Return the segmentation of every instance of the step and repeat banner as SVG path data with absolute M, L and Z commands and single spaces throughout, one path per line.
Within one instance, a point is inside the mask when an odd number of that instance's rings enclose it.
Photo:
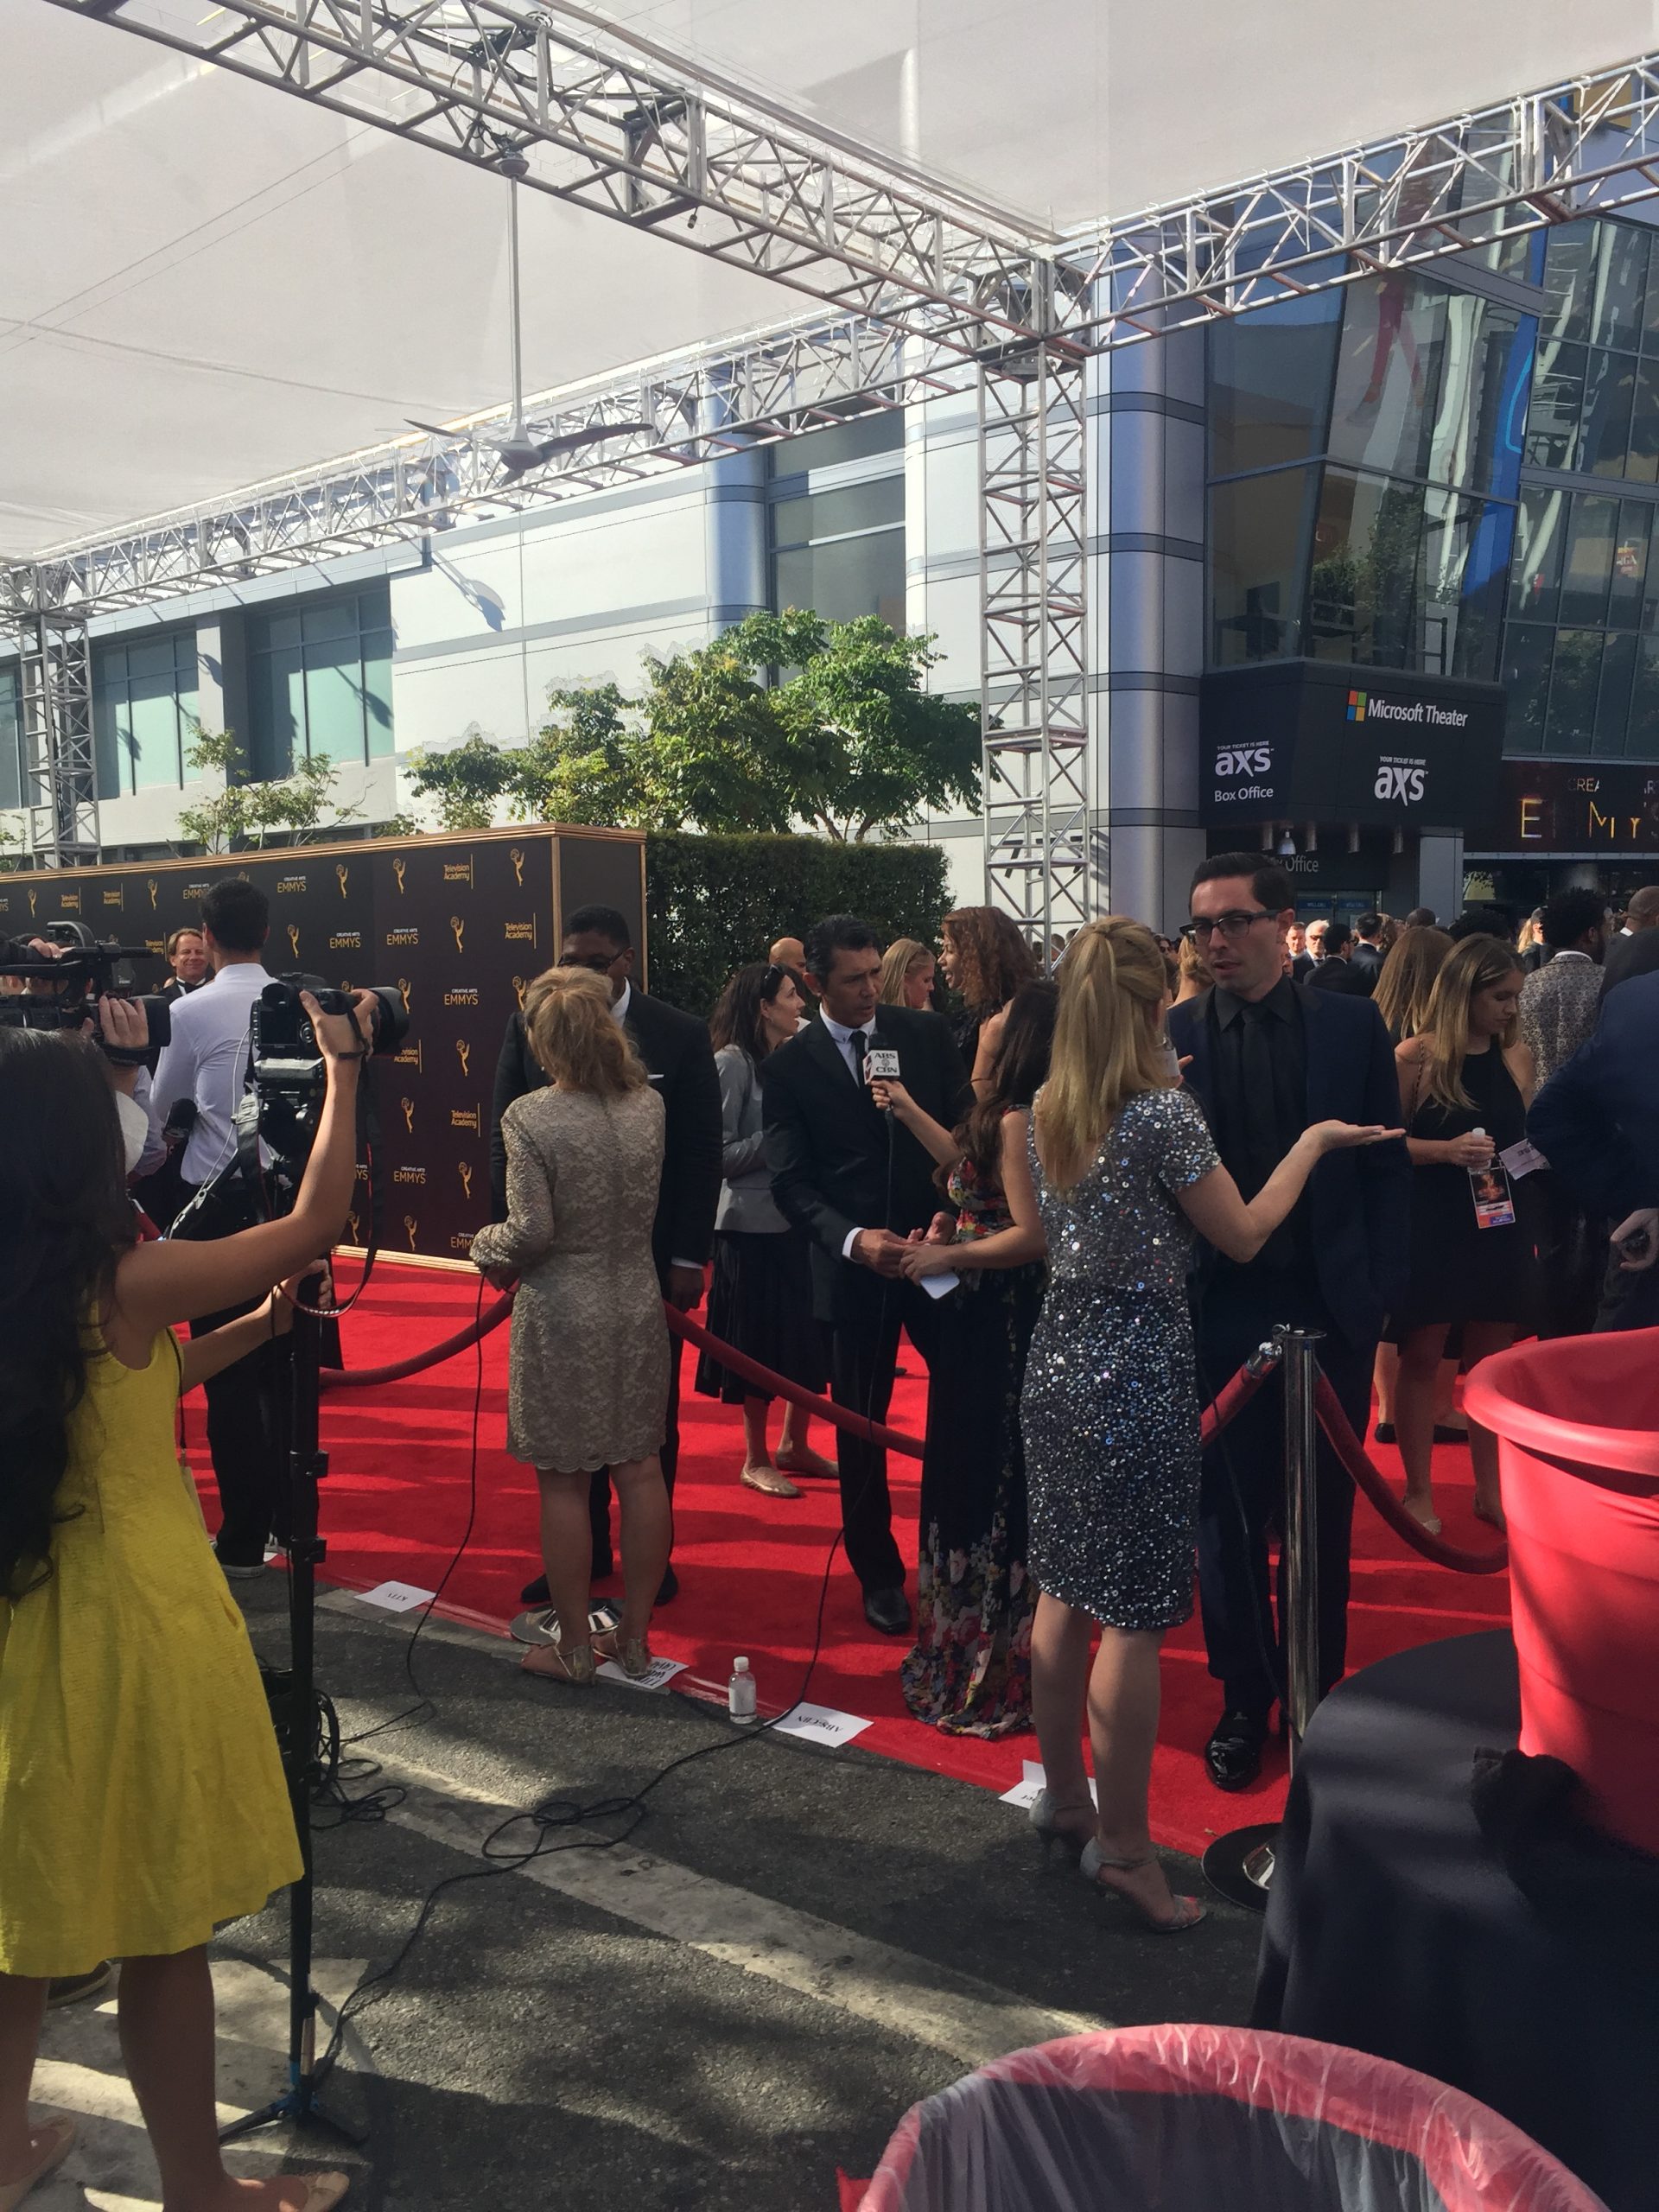
M 634 833 L 535 830 L 381 843 L 310 847 L 180 862 L 0 876 L 0 934 L 21 936 L 60 918 L 82 922 L 95 938 L 145 948 L 147 957 L 130 963 L 134 982 L 153 991 L 168 979 L 164 947 L 171 932 L 196 920 L 201 899 L 215 880 L 232 874 L 255 881 L 270 899 L 271 928 L 264 963 L 273 975 L 302 970 L 345 988 L 393 983 L 406 995 L 411 1025 L 404 1049 L 372 1063 L 383 1142 L 390 1165 L 388 1211 L 382 1238 L 387 1251 L 464 1260 L 473 1235 L 489 1217 L 489 1147 L 493 1079 L 506 1025 L 532 979 L 557 958 L 560 917 L 587 903 L 604 902 L 626 915 L 645 963 L 643 840 Z M 365 1201 L 352 1220 L 351 1242 L 362 1243 L 369 1232 Z

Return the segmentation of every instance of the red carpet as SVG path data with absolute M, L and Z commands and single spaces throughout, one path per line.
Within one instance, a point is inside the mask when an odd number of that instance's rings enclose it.
M 740 1416 L 689 1389 L 694 1360 L 687 1351 L 675 1559 L 683 1593 L 652 1624 L 653 1647 L 690 1666 L 682 1684 L 725 1684 L 734 1653 L 751 1656 L 764 1713 L 794 1700 L 808 1659 L 824 1557 L 838 1525 L 834 1484 L 809 1483 L 798 1501 L 767 1499 L 739 1485 Z M 478 1354 L 470 1351 L 402 1384 L 324 1396 L 323 1437 L 333 1466 L 321 1503 L 330 1580 L 362 1589 L 391 1579 L 430 1589 L 443 1573 L 467 1522 L 469 1444 Z M 1020 1779 L 1022 1762 L 1038 1756 L 1030 1732 L 990 1743 L 942 1736 L 908 1717 L 897 1683 L 900 1643 L 874 1636 L 863 1621 L 856 1583 L 838 1557 L 826 1602 L 824 1649 L 807 1694 L 816 1702 L 870 1719 L 860 1746 L 1001 1791 Z M 1361 1500 L 1356 1511 L 1350 1669 L 1410 1646 L 1508 1620 L 1508 1578 L 1456 1575 L 1408 1552 Z M 1163 1719 L 1152 1786 L 1154 1832 L 1162 1843 L 1198 1854 L 1216 1832 L 1278 1815 L 1284 1797 L 1284 1756 L 1275 1745 L 1255 1789 L 1229 1799 L 1204 1777 L 1199 1753 L 1218 1709 L 1195 1620 L 1166 1643 Z M 502 1626 L 518 1608 L 518 1588 L 537 1569 L 534 1474 L 505 1453 L 505 1326 L 485 1340 L 477 1524 L 444 1592 L 444 1610 Z M 360 1370 L 404 1357 L 461 1327 L 475 1312 L 476 1279 L 445 1270 L 385 1264 L 342 1328 L 348 1363 Z M 1472 1517 L 1472 1478 L 1466 1449 L 1437 1450 L 1437 1502 L 1449 1541 L 1484 1548 L 1493 1533 Z M 918 1465 L 892 1459 L 897 1537 L 906 1559 L 915 1560 Z M 919 1435 L 925 1420 L 925 1371 L 912 1353 L 913 1378 L 899 1382 L 891 1419 L 896 1427 Z M 188 1436 L 213 1527 L 218 1522 L 198 1402 L 191 1403 Z M 1379 1466 L 1398 1477 L 1395 1453 L 1373 1446 Z M 815 1423 L 813 1441 L 833 1453 L 832 1431 Z

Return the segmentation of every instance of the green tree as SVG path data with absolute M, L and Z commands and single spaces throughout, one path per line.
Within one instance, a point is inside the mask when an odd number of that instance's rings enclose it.
M 254 781 L 246 775 L 245 756 L 232 731 L 208 732 L 198 724 L 184 757 L 188 768 L 219 772 L 225 779 L 225 789 L 178 815 L 181 840 L 200 845 L 207 854 L 223 854 L 252 846 L 263 849 L 270 834 L 285 830 L 296 845 L 313 842 L 322 830 L 357 817 L 361 810 L 339 801 L 335 791 L 340 774 L 327 754 L 311 755 L 301 761 L 288 779 Z
M 627 698 L 613 682 L 596 686 L 553 688 L 547 695 L 552 718 L 524 749 L 508 757 L 513 796 L 510 809 L 516 818 L 602 826 L 650 826 L 657 806 L 651 785 L 640 702 Z
M 437 755 L 419 748 L 410 755 L 412 790 L 418 796 L 435 798 L 441 827 L 452 831 L 487 828 L 493 821 L 497 800 L 517 785 L 517 760 L 474 728 L 461 744 Z
M 14 873 L 20 865 L 23 846 L 24 818 L 22 815 L 0 816 L 0 873 Z

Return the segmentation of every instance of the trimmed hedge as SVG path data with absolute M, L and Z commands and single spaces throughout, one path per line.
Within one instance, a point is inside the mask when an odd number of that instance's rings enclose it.
M 946 856 L 937 846 L 842 843 L 812 836 L 701 834 L 652 833 L 646 840 L 646 898 L 651 993 L 684 1010 L 706 1017 L 732 971 L 747 962 L 765 958 L 770 944 L 783 935 L 803 935 L 813 921 L 830 913 L 850 912 L 868 920 L 883 944 L 902 935 L 937 944 L 940 918 L 948 909 Z

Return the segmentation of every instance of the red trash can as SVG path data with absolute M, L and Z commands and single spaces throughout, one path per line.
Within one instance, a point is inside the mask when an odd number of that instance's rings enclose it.
M 1471 2096 L 1390 2061 L 1308 2039 L 1245 2028 L 1172 2024 L 1101 2032 L 1048 2043 L 995 2062 L 911 2109 L 858 2203 L 858 2212 L 1607 2212 L 1604 2202 L 1516 2127 Z
M 1465 1411 L 1498 1436 L 1503 1502 L 1509 1530 L 1513 1630 L 1519 1663 L 1522 1751 L 1551 1755 L 1572 1767 L 1583 1783 L 1589 1821 L 1648 1852 L 1659 1855 L 1659 1329 L 1525 1344 L 1482 1361 L 1465 1383 Z

